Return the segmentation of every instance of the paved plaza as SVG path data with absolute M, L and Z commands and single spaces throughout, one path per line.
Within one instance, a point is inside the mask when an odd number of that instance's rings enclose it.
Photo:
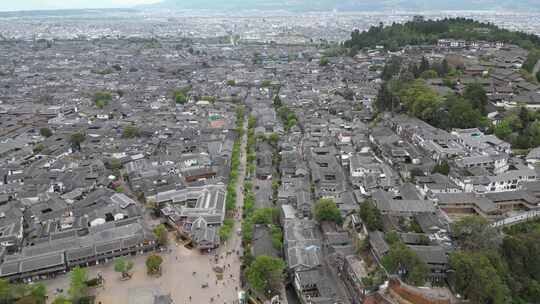
M 93 290 L 97 297 L 96 303 L 109 304 L 151 304 L 144 300 L 145 296 L 135 297 L 139 290 L 151 290 L 161 294 L 170 294 L 175 304 L 188 302 L 191 295 L 191 303 L 212 303 L 211 299 L 213 298 L 213 303 L 231 303 L 238 298 L 240 263 L 239 256 L 234 253 L 228 256 L 224 253 L 216 265 L 213 254 L 202 254 L 196 250 L 189 250 L 180 244 L 172 243 L 169 247 L 171 252 L 161 254 L 164 260 L 162 267 L 162 275 L 159 277 L 147 275 L 145 263 L 146 255 L 132 258 L 135 264 L 132 279 L 125 281 L 120 280 L 120 274 L 114 271 L 114 262 L 102 265 L 87 268 L 90 278 L 96 277 L 100 272 L 105 280 L 104 286 Z M 67 296 L 67 291 L 69 287 L 69 275 L 64 275 L 52 280 L 45 281 L 49 294 L 49 304 L 56 297 L 55 292 L 57 288 L 63 289 L 63 294 Z M 215 265 L 224 266 L 225 272 L 222 280 L 217 280 L 216 274 L 213 269 Z M 229 248 L 234 248 L 240 245 L 238 241 L 222 248 L 223 252 Z M 202 284 L 208 284 L 208 288 L 202 288 Z

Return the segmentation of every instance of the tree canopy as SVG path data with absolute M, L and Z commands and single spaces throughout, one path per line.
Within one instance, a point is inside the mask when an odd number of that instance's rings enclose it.
M 70 142 L 73 148 L 80 150 L 81 148 L 81 143 L 85 141 L 86 137 L 84 133 L 80 132 L 75 132 L 77 133 L 73 133 L 70 137 Z
M 457 252 L 450 255 L 450 262 L 451 266 L 455 272 L 456 289 L 469 300 L 473 303 L 487 303 L 500 304 L 509 302 L 509 290 L 488 256 L 478 253 L 473 253 Z
M 252 219 L 255 225 L 256 224 L 267 224 L 265 225 L 271 224 L 274 222 L 274 218 L 276 218 L 276 215 L 280 213 L 278 209 L 270 208 L 258 208 L 253 212 Z
M 140 132 L 138 128 L 136 126 L 129 124 L 131 125 L 126 125 L 123 129 L 122 137 L 125 138 L 133 138 L 138 137 L 140 136 Z
M 44 284 L 40 283 L 29 285 L 22 283 L 15 284 L 11 283 L 4 279 L 0 279 L 0 303 L 25 303 L 44 304 L 46 300 L 46 296 L 47 292 L 46 288 Z
M 452 227 L 452 235 L 456 240 L 460 248 L 467 250 L 479 250 L 492 249 L 497 246 L 498 234 L 496 230 L 490 227 L 488 221 L 482 217 L 478 216 L 466 216 L 455 222 Z
M 457 222 L 453 227 L 453 236 L 457 239 L 460 249 L 450 254 L 450 263 L 452 270 L 452 279 L 455 290 L 473 303 L 535 303 L 540 297 L 540 220 L 518 224 L 513 226 L 504 228 L 505 235 L 501 242 L 502 235 L 495 230 L 488 227 L 484 219 L 477 217 L 467 217 Z
M 127 273 L 133 269 L 134 265 L 133 261 L 129 261 L 124 258 L 125 257 L 121 257 L 115 260 L 114 270 L 117 272 L 119 272 L 123 275 Z
M 329 59 L 326 57 L 321 57 L 320 62 L 319 60 L 319 65 L 322 66 L 327 66 L 329 63 Z
M 70 297 L 74 302 L 78 302 L 79 300 L 88 296 L 88 284 L 87 286 L 88 277 L 87 270 L 79 267 L 75 267 L 70 273 L 70 287 L 68 293 Z
M 433 173 L 439 173 L 443 175 L 448 175 L 450 171 L 450 167 L 447 161 L 443 161 L 439 163 L 433 168 L 432 174 Z
M 540 59 L 540 49 L 536 49 L 530 51 L 525 61 L 522 66 L 523 69 L 530 73 L 532 73 L 535 66 Z M 537 46 L 537 48 L 540 48 L 540 46 Z
M 68 299 L 65 297 L 61 295 L 57 297 L 53 300 L 52 304 L 71 304 L 72 302 Z
M 337 206 L 335 202 L 331 199 L 321 198 L 315 205 L 313 210 L 315 219 L 320 222 L 325 221 L 329 221 L 334 222 L 340 224 L 342 221 L 341 213 Z
M 368 200 L 360 204 L 360 208 L 359 213 L 360 217 L 366 226 L 368 230 L 372 231 L 377 230 L 382 230 L 383 228 L 382 214 L 380 212 L 374 205 L 372 201 Z
M 251 264 L 247 270 L 246 275 L 249 286 L 260 294 L 268 297 L 278 290 L 281 283 L 284 277 L 285 262 L 279 258 L 275 258 L 262 255 L 264 256 L 258 256 Z
M 488 98 L 484 89 L 480 83 L 475 82 L 466 86 L 463 96 L 466 100 L 470 101 L 475 109 L 478 109 L 484 116 L 486 113 L 486 106 L 488 102 Z
M 488 125 L 488 120 L 482 113 L 485 109 L 487 98 L 482 87 L 475 84 L 469 85 L 466 88 L 467 95 L 461 96 L 451 93 L 445 96 L 441 96 L 432 88 L 426 84 L 425 80 L 419 78 L 415 80 L 401 79 L 392 79 L 384 83 L 381 87 L 378 94 L 376 102 L 376 107 L 381 111 L 393 110 L 391 111 L 405 112 L 422 120 L 436 127 L 447 130 L 455 128 L 462 128 L 483 127 Z
M 151 254 L 153 255 L 148 256 L 146 262 L 147 269 L 148 273 L 155 273 L 159 271 L 161 267 L 163 260 L 161 256 L 155 254 Z
M 427 265 L 421 260 L 414 251 L 399 241 L 396 241 L 391 245 L 390 250 L 383 258 L 382 263 L 388 272 L 399 274 L 402 279 L 406 282 L 415 285 L 423 285 L 429 272 Z
M 161 225 L 156 226 L 153 231 L 155 236 L 157 240 L 157 243 L 161 246 L 166 246 L 168 243 L 168 232 L 164 224 L 159 224 Z
M 105 91 L 99 91 L 94 94 L 94 101 L 97 107 L 101 109 L 105 107 L 112 99 L 113 97 L 111 92 Z
M 44 137 L 48 137 L 52 136 L 53 133 L 52 132 L 49 128 L 43 127 L 45 128 L 40 128 L 40 135 Z
M 535 35 L 522 32 L 518 32 L 500 28 L 491 23 L 485 23 L 464 18 L 446 18 L 438 20 L 416 20 L 407 22 L 402 24 L 396 23 L 386 27 L 381 23 L 375 26 L 371 26 L 367 31 L 360 32 L 358 29 L 351 33 L 351 39 L 344 43 L 345 47 L 358 50 L 366 48 L 372 48 L 376 46 L 381 45 L 388 49 L 393 51 L 408 45 L 434 44 L 439 39 L 461 39 L 469 41 L 475 40 L 492 41 L 500 41 L 508 43 L 517 44 L 527 49 L 534 47 L 540 47 L 540 37 Z
M 184 88 L 175 90 L 173 92 L 173 97 L 174 101 L 178 104 L 184 104 L 188 101 L 188 97 L 187 96 L 189 92 L 191 89 L 189 86 L 188 88 Z

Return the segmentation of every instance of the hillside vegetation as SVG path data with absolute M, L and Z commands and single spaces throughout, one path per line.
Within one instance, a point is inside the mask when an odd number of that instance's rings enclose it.
M 370 27 L 369 30 L 361 32 L 357 30 L 351 33 L 351 39 L 344 43 L 345 47 L 358 50 L 366 48 L 371 48 L 381 45 L 390 50 L 396 50 L 407 45 L 435 44 L 438 39 L 461 39 L 469 41 L 475 40 L 494 41 L 516 44 L 526 49 L 540 48 L 540 37 L 528 33 L 512 31 L 500 28 L 493 24 L 489 23 L 484 23 L 470 19 L 462 18 L 446 18 L 439 20 L 411 21 L 401 24 L 394 23 L 390 26 L 385 27 L 381 24 L 377 26 Z

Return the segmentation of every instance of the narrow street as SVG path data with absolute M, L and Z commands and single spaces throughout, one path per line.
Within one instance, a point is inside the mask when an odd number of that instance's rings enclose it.
M 236 206 L 237 212 L 234 221 L 234 226 L 231 238 L 222 245 L 217 251 L 224 255 L 229 251 L 233 251 L 234 252 L 239 251 L 241 257 L 243 253 L 241 233 L 238 233 L 241 229 L 243 211 L 244 195 L 244 181 L 246 173 L 246 169 L 247 155 L 246 151 L 247 141 L 247 134 L 246 130 L 247 122 L 247 118 L 244 123 L 244 133 L 241 141 L 240 156 L 240 161 L 238 179 L 236 187 Z M 238 278 L 240 275 L 240 264 L 236 265 L 236 262 L 233 271 L 236 273 Z

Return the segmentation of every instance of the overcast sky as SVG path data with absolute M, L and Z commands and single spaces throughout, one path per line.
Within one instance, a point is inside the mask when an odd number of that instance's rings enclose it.
M 97 8 L 107 8 L 130 7 L 136 5 L 160 2 L 160 0 L 0 0 L 0 11 L 25 10 L 59 9 Z

